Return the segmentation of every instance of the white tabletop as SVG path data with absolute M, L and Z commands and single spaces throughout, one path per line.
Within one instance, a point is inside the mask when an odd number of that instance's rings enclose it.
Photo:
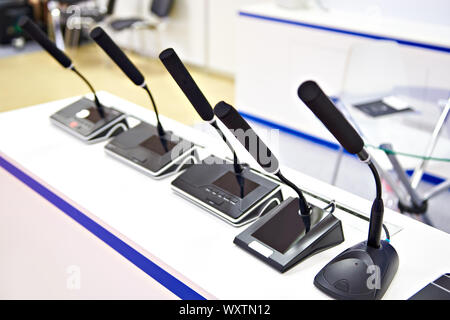
M 209 293 L 208 298 L 214 297 L 222 299 L 322 299 L 328 297 L 313 286 L 313 278 L 322 267 L 343 250 L 365 239 L 367 235 L 368 223 L 338 209 L 335 214 L 343 222 L 345 241 L 340 245 L 311 257 L 286 273 L 281 274 L 234 245 L 232 239 L 246 228 L 234 228 L 173 193 L 170 188 L 171 178 L 160 181 L 154 180 L 106 155 L 103 149 L 105 144 L 87 145 L 50 124 L 49 116 L 78 97 L 66 99 L 0 114 L 0 152 L 22 166 L 29 172 L 94 215 L 98 222 L 114 233 L 124 237 L 186 278 L 198 288 L 202 288 Z M 389 299 L 406 299 L 430 282 L 450 270 L 450 256 L 447 251 L 450 244 L 450 235 L 389 210 L 385 210 L 385 220 L 392 234 L 392 243 L 400 257 L 399 270 L 384 298 Z M 301 173 L 282 167 L 284 174 L 303 188 L 356 209 L 366 215 L 370 210 L 370 202 Z M 227 156 L 226 150 L 217 137 L 210 136 L 161 116 L 165 128 L 204 146 L 219 156 Z M 101 91 L 99 95 L 101 100 L 125 112 L 139 117 L 151 123 L 155 123 L 153 112 Z M 284 196 L 295 195 L 287 188 L 283 188 Z M 368 187 L 372 189 L 372 181 L 368 181 Z

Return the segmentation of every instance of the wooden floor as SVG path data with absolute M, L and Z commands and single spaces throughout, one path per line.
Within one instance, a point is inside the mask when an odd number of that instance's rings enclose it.
M 74 73 L 64 69 L 44 51 L 29 53 L 24 53 L 0 59 L 0 112 L 42 103 L 50 101 L 88 93 L 89 89 Z M 151 108 L 148 96 L 145 91 L 133 84 L 97 45 L 90 44 L 77 49 L 67 50 L 68 55 L 72 58 L 75 66 L 90 80 L 97 91 L 104 90 L 147 108 Z M 147 83 L 151 89 L 157 104 L 160 113 L 186 124 L 193 124 L 200 119 L 184 95 L 159 60 L 128 53 L 131 59 L 145 76 Z M 234 80 L 230 78 L 213 74 L 199 68 L 187 66 L 195 80 L 213 107 L 221 99 L 234 104 Z

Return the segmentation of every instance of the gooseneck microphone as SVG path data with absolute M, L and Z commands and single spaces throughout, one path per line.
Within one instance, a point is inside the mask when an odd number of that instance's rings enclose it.
M 306 80 L 298 89 L 298 96 L 319 119 L 347 151 L 358 156 L 362 162 L 367 163 L 374 177 L 376 185 L 376 197 L 372 205 L 369 223 L 369 232 L 367 241 L 361 242 L 345 250 L 326 265 L 315 277 L 314 283 L 320 290 L 337 299 L 380 299 L 388 288 L 398 269 L 399 263 L 398 253 L 390 243 L 388 232 L 386 232 L 387 240 L 380 241 L 383 224 L 384 207 L 382 197 L 382 187 L 379 175 L 366 150 L 362 139 L 356 131 L 315 82 Z M 375 271 L 376 282 L 374 285 L 372 277 Z
M 152 104 L 157 120 L 157 128 L 159 136 L 164 136 L 165 132 L 160 121 L 158 112 L 155 101 L 149 88 L 147 85 L 143 75 L 130 60 L 125 54 L 110 37 L 101 27 L 96 27 L 90 32 L 90 36 L 103 50 L 116 64 L 124 73 L 134 84 L 143 88 L 148 94 Z
M 382 197 L 382 187 L 379 175 L 367 152 L 364 148 L 364 143 L 361 137 L 344 116 L 335 106 L 316 83 L 313 81 L 306 81 L 298 88 L 298 95 L 305 104 L 326 127 L 339 142 L 349 153 L 357 155 L 361 161 L 367 163 L 374 177 L 376 185 L 376 197 L 372 207 L 368 239 L 368 244 L 376 249 L 380 246 L 380 239 L 383 226 L 383 219 L 384 207 Z
M 238 173 L 242 172 L 242 168 L 239 164 L 237 156 L 234 149 L 228 141 L 223 133 L 218 126 L 214 114 L 212 107 L 202 92 L 177 54 L 172 48 L 168 48 L 160 53 L 159 58 L 168 71 L 190 102 L 202 119 L 212 125 L 223 139 L 233 154 L 235 172 Z
M 306 231 L 308 232 L 310 228 L 310 207 L 305 198 L 301 190 L 297 186 L 282 175 L 279 166 L 279 161 L 266 145 L 259 137 L 250 126 L 234 108 L 225 102 L 221 101 L 214 108 L 214 113 L 220 120 L 233 134 L 236 138 L 246 149 L 264 170 L 269 173 L 275 175 L 283 182 L 294 190 L 295 190 L 299 197 L 299 202 L 300 214 L 305 221 Z
M 104 108 L 102 104 L 100 103 L 98 98 L 94 89 L 87 79 L 75 68 L 70 58 L 62 51 L 56 47 L 56 46 L 47 36 L 32 20 L 25 16 L 20 18 L 18 23 L 20 27 L 24 30 L 45 50 L 59 63 L 65 68 L 71 70 L 77 74 L 86 84 L 94 95 L 95 104 L 99 115 L 103 118 L 105 117 Z

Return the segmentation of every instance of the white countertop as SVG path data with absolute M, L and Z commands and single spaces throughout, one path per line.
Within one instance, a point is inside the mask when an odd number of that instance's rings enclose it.
M 77 98 L 73 98 L 57 101 L 0 114 L 0 152 L 13 160 L 53 188 L 93 214 L 100 223 L 113 232 L 128 239 L 178 272 L 214 297 L 222 299 L 322 299 L 328 297 L 313 286 L 313 278 L 322 267 L 343 250 L 365 239 L 367 235 L 368 223 L 339 209 L 335 215 L 342 220 L 346 241 L 340 245 L 311 257 L 284 274 L 276 271 L 233 244 L 234 237 L 246 227 L 234 228 L 173 193 L 170 188 L 171 178 L 160 181 L 154 180 L 106 155 L 103 149 L 105 143 L 86 145 L 49 123 L 49 116 Z M 385 299 L 407 299 L 427 284 L 450 270 L 450 257 L 447 253 L 450 245 L 450 235 L 387 209 L 384 220 L 393 234 L 391 242 L 399 254 L 400 264 L 398 272 L 386 294 Z M 288 168 L 282 168 L 284 174 L 303 188 L 336 200 L 366 214 L 370 212 L 371 202 Z M 204 146 L 219 156 L 228 155 L 220 140 L 165 117 L 161 117 L 165 128 Z M 100 99 L 127 113 L 137 116 L 151 123 L 155 122 L 153 112 L 104 92 L 99 92 Z M 285 197 L 294 194 L 287 188 L 283 188 Z M 368 187 L 372 188 L 372 181 L 368 181 Z M 252 164 L 248 158 L 240 157 Z

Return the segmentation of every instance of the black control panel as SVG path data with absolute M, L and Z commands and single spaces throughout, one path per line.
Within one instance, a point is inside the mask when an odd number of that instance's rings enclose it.
M 259 214 L 260 209 L 275 197 L 282 202 L 282 198 L 279 184 L 272 180 L 251 170 L 248 166 L 244 166 L 244 170 L 239 174 L 235 174 L 233 164 L 212 156 L 198 164 L 194 165 L 188 169 L 182 174 L 175 179 L 172 183 L 174 189 L 201 205 L 206 204 L 208 210 L 220 215 L 224 218 L 232 222 L 236 222 L 245 215 L 253 216 Z M 278 204 L 280 202 L 273 202 L 269 209 Z
M 140 167 L 152 175 L 156 175 L 169 172 L 176 169 L 183 161 L 185 157 L 190 155 L 194 156 L 195 150 L 193 149 L 195 145 L 191 142 L 181 138 L 168 131 L 164 137 L 160 137 L 155 126 L 145 122 L 141 122 L 136 126 L 120 134 L 110 141 L 105 147 L 106 150 Z M 184 164 L 182 169 L 186 168 L 192 164 L 192 161 L 188 161 Z
M 113 108 L 104 106 L 105 118 L 100 117 L 94 102 L 86 98 L 82 98 L 57 112 L 51 116 L 51 120 L 68 130 L 87 140 L 95 137 L 99 135 L 104 134 L 116 124 L 123 121 L 126 126 L 125 114 Z M 124 130 L 120 130 L 112 135 L 118 134 Z
M 410 300 L 450 300 L 450 273 L 443 275 L 427 285 L 409 299 Z

